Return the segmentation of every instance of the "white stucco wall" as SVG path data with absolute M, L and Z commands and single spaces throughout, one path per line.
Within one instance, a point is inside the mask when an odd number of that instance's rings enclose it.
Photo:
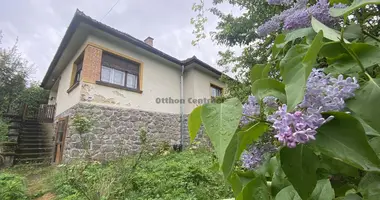
M 88 102 L 99 104 L 105 104 L 113 106 L 118 106 L 149 111 L 180 114 L 180 104 L 156 103 L 156 98 L 165 98 L 180 99 L 180 67 L 177 65 L 162 61 L 151 56 L 137 51 L 129 46 L 124 45 L 120 42 L 115 42 L 94 36 L 89 36 L 87 42 L 98 45 L 104 48 L 109 49 L 123 55 L 133 58 L 142 62 L 143 63 L 142 82 L 141 86 L 142 94 L 138 93 L 95 84 L 83 83 L 82 90 L 82 100 Z
M 60 114 L 76 104 L 79 103 L 80 99 L 80 93 L 81 83 L 74 89 L 71 92 L 67 93 L 67 91 L 70 87 L 71 77 L 72 76 L 73 64 L 77 58 L 83 51 L 85 47 L 84 43 L 67 65 L 63 72 L 62 72 L 61 76 L 59 80 L 58 87 L 56 94 L 56 111 L 55 116 L 59 115 Z M 54 93 L 50 92 L 51 96 Z
M 193 68 L 193 69 L 188 70 L 185 72 L 184 81 L 184 95 L 186 100 L 185 109 L 185 114 L 190 114 L 193 109 L 199 105 L 203 104 L 203 99 L 211 99 L 211 84 L 224 88 L 225 86 L 222 82 L 217 79 L 216 77 L 204 72 Z M 197 99 L 196 103 L 190 103 L 188 98 Z
M 56 104 L 57 92 L 52 90 L 50 90 L 49 95 L 48 103 L 49 105 L 53 105 Z
M 126 44 L 125 42 L 93 35 L 89 35 L 81 47 L 65 68 L 61 75 L 57 92 L 51 91 L 50 96 L 56 95 L 56 116 L 60 114 L 81 101 L 94 104 L 137 109 L 148 111 L 178 114 L 180 113 L 180 103 L 166 103 L 162 102 L 162 98 L 180 99 L 180 79 L 181 71 L 180 66 L 158 58 L 150 54 L 140 50 L 135 46 Z M 130 57 L 143 63 L 142 80 L 141 89 L 143 93 L 138 93 L 134 92 L 81 81 L 79 86 L 67 94 L 70 85 L 73 63 L 88 44 L 92 44 L 106 51 L 111 50 L 125 56 Z M 185 114 L 189 114 L 200 103 L 189 103 L 188 99 L 211 99 L 211 92 L 210 83 L 218 86 L 224 88 L 224 84 L 218 80 L 218 78 L 210 74 L 195 68 L 192 68 L 185 71 L 184 78 L 184 84 Z M 161 99 L 161 103 L 157 103 L 157 99 Z

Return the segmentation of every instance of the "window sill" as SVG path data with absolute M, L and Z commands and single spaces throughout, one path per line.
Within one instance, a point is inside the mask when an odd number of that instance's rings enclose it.
M 67 91 L 67 93 L 69 93 L 75 89 L 79 84 L 79 82 L 77 82 L 73 84 Z
M 105 82 L 101 81 L 96 81 L 96 84 L 105 86 L 110 87 L 111 87 L 115 88 L 129 91 L 139 93 L 141 94 L 142 92 L 141 90 L 129 88 L 124 86 L 122 86 L 115 84 Z

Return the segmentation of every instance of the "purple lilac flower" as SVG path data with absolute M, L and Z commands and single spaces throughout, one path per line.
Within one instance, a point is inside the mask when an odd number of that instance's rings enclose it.
M 278 107 L 277 98 L 276 98 L 272 96 L 268 96 L 263 98 L 263 103 L 267 106 L 271 108 L 276 108 Z
M 278 147 L 276 147 L 273 143 L 273 138 L 272 138 L 270 133 L 266 133 L 268 134 L 263 135 L 259 141 L 251 145 L 242 153 L 241 158 L 243 168 L 252 170 L 263 164 L 266 159 L 269 159 L 272 155 L 273 154 L 278 151 Z
M 338 20 L 338 18 L 335 18 L 330 15 L 329 10 L 329 4 L 328 0 L 319 0 L 316 4 L 308 8 L 308 11 L 311 15 L 324 24 L 328 26 L 334 26 L 337 24 Z
M 338 3 L 339 4 L 334 4 L 333 7 L 336 8 L 345 8 L 348 6 L 346 4 Z
M 326 75 L 319 69 L 313 69 L 308 79 L 304 99 L 298 106 L 296 111 L 291 113 L 287 112 L 287 106 L 283 105 L 272 115 L 268 116 L 267 120 L 273 123 L 273 127 L 276 132 L 275 138 L 284 145 L 293 148 L 298 144 L 302 144 L 315 139 L 316 129 L 331 119 L 331 118 L 324 119 L 321 114 L 322 112 L 331 111 L 341 111 L 345 106 L 345 100 L 354 96 L 355 90 L 359 88 L 359 86 L 354 78 L 349 77 L 345 79 L 340 75 L 336 78 L 332 77 L 330 74 Z
M 277 134 L 274 137 L 278 139 L 281 144 L 290 148 L 294 148 L 298 144 L 302 144 L 306 143 L 311 140 L 315 140 L 316 129 L 326 122 L 318 110 L 310 109 L 305 112 L 297 111 L 293 113 L 287 113 L 287 107 L 284 103 L 272 116 L 268 116 L 268 121 L 273 122 L 273 127 L 276 131 Z
M 247 124 L 253 120 L 246 116 L 258 116 L 260 113 L 260 107 L 257 100 L 255 96 L 250 95 L 248 98 L 248 102 L 243 105 L 243 115 L 241 119 L 241 122 L 243 125 Z
M 311 23 L 311 19 L 309 14 L 307 10 L 301 9 L 299 10 L 295 10 L 294 12 L 284 19 L 284 23 L 283 28 L 285 30 L 292 30 L 296 29 L 309 27 Z
M 259 26 L 257 31 L 259 36 L 265 36 L 269 34 L 277 31 L 281 29 L 281 24 L 283 30 L 292 30 L 301 28 L 310 27 L 311 23 L 311 16 L 313 16 L 324 24 L 331 27 L 337 25 L 338 19 L 331 16 L 329 12 L 329 5 L 328 0 L 318 0 L 317 3 L 307 8 L 308 0 L 299 0 L 291 6 L 292 7 L 284 11 L 278 15 L 273 16 L 270 20 Z M 272 5 L 277 5 L 282 2 L 289 2 L 286 0 L 268 0 L 268 3 Z M 344 4 L 337 4 L 333 7 L 344 7 Z
M 345 106 L 345 100 L 354 96 L 354 92 L 359 88 L 359 86 L 355 78 L 347 77 L 345 80 L 342 75 L 339 75 L 338 78 L 333 78 L 331 74 L 326 75 L 319 69 L 313 69 L 309 77 L 307 82 L 304 100 L 300 103 L 299 108 L 311 108 L 319 110 L 320 112 L 333 111 L 338 111 L 342 110 Z
M 281 22 L 278 17 L 279 16 L 275 16 L 271 18 L 271 19 L 260 26 L 258 27 L 257 32 L 260 37 L 265 36 L 269 34 L 277 31 L 280 30 L 281 26 Z
M 287 6 L 293 4 L 293 0 L 267 0 L 268 4 L 271 5 L 283 5 Z

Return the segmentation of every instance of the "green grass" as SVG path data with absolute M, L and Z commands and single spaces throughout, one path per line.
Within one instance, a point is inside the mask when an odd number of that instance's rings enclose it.
M 56 195 L 56 199 L 69 200 L 90 200 L 145 199 L 224 199 L 232 196 L 232 192 L 230 188 L 224 181 L 222 176 L 217 170 L 215 166 L 216 162 L 211 153 L 207 151 L 197 150 L 196 151 L 189 150 L 179 153 L 172 152 L 165 155 L 143 155 L 140 160 L 136 162 L 136 158 L 126 158 L 115 161 L 101 163 L 80 161 L 66 165 L 44 167 L 22 166 L 18 166 L 0 172 L 18 176 L 23 184 L 26 186 L 25 193 L 28 199 L 33 199 L 47 193 Z

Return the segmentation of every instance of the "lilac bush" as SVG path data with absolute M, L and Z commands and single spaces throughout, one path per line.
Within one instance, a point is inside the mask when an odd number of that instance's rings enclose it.
M 241 155 L 242 167 L 246 169 L 252 170 L 260 166 L 269 158 L 275 153 L 278 151 L 278 147 L 273 144 L 273 139 L 271 135 L 272 134 L 264 134 L 259 141 L 256 142 L 248 147 Z
M 259 36 L 265 36 L 271 33 L 281 30 L 292 30 L 309 27 L 311 26 L 311 18 L 312 16 L 321 22 L 328 26 L 333 27 L 338 24 L 339 18 L 332 17 L 329 13 L 329 4 L 328 0 L 318 0 L 316 4 L 307 6 L 308 1 L 303 0 L 299 0 L 294 3 L 294 1 L 280 0 L 267 0 L 268 4 L 275 5 L 292 6 L 285 10 L 278 15 L 276 15 L 260 26 L 258 27 L 257 32 Z M 340 3 L 333 6 L 336 8 L 343 8 L 346 6 Z
M 355 78 L 347 77 L 345 80 L 342 74 L 336 78 L 329 74 L 326 75 L 321 69 L 313 69 L 308 78 L 306 88 L 305 95 L 303 101 L 299 104 L 294 112 L 288 112 L 286 104 L 278 106 L 276 98 L 272 97 L 267 97 L 263 99 L 264 104 L 269 107 L 279 107 L 276 111 L 267 116 L 267 121 L 272 122 L 275 136 L 274 137 L 283 145 L 292 148 L 296 147 L 297 144 L 303 144 L 315 139 L 316 131 L 319 127 L 330 119 L 324 119 L 320 113 L 330 111 L 342 111 L 345 107 L 345 100 L 354 97 L 354 93 L 359 87 L 359 86 Z M 246 116 L 254 116 L 256 117 L 260 115 L 260 107 L 257 99 L 253 96 L 249 96 L 247 103 L 243 105 L 243 115 L 241 122 L 243 125 L 255 120 Z M 245 155 L 245 160 L 255 163 L 251 155 Z M 252 147 L 251 151 L 259 151 Z
M 243 115 L 241 120 L 241 124 L 243 125 L 248 124 L 251 120 L 252 122 L 252 118 L 249 117 L 256 117 L 260 115 L 260 106 L 255 96 L 250 95 L 248 98 L 247 102 L 243 105 Z

